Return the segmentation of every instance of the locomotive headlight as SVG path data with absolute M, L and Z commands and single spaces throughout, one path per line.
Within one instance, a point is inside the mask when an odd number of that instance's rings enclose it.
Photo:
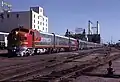
M 27 37 L 27 34 L 25 34 L 25 37 Z
M 16 32 L 16 36 L 18 34 L 17 30 Z

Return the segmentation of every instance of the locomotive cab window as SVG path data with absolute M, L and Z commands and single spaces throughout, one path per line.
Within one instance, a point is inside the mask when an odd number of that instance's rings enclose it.
M 20 37 L 20 40 L 27 40 L 27 37 Z
M 33 35 L 33 33 L 34 32 L 30 31 L 30 34 Z

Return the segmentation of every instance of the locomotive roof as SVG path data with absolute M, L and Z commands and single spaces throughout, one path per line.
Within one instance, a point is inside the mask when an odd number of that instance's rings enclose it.
M 70 38 L 63 36 L 59 35 L 55 35 L 62 38 L 64 38 L 68 39 Z
M 56 36 L 63 38 L 68 39 L 70 38 L 68 37 L 67 37 L 55 34 L 55 36 Z M 53 34 L 51 33 L 40 32 L 40 33 L 48 35 L 52 35 L 53 37 Z M 71 38 L 70 39 L 74 40 L 76 39 Z

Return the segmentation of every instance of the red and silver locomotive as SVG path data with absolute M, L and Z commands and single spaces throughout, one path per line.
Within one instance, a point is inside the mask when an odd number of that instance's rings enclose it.
M 8 36 L 8 48 L 9 56 L 15 55 L 16 56 L 24 56 L 29 55 L 40 54 L 42 49 L 43 51 L 44 49 L 44 52 L 52 53 L 53 52 L 66 51 L 70 51 L 82 49 L 94 48 L 98 47 L 102 47 L 104 45 L 95 43 L 79 40 L 78 40 L 68 37 L 57 35 L 53 33 L 52 34 L 48 33 L 39 32 L 39 31 L 31 29 L 24 28 L 20 27 L 22 28 L 16 28 L 11 31 Z
M 77 50 L 79 46 L 78 45 L 78 41 L 75 39 L 63 36 L 57 35 L 56 36 L 53 32 L 52 34 L 48 33 L 39 32 L 36 30 L 24 28 L 20 27 L 22 28 L 16 28 L 11 31 L 8 36 L 8 48 L 9 56 L 13 55 L 14 52 L 16 54 L 14 55 L 20 56 L 24 56 L 28 55 L 39 54 L 41 49 L 44 49 L 45 51 L 46 52 L 50 52 L 48 53 L 54 52 L 58 52 L 63 50 L 64 51 L 68 51 Z M 10 54 L 11 53 L 13 54 Z

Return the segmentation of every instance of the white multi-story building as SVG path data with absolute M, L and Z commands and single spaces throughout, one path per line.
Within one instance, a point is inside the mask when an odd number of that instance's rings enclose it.
M 48 32 L 48 17 L 44 15 L 44 11 L 43 8 L 39 7 L 30 7 L 30 10 L 29 11 L 25 11 L 11 12 L 7 12 L 1 13 L 2 17 L 1 15 L 0 22 L 0 31 L 5 32 L 9 32 L 14 28 L 18 28 L 16 27 L 22 26 L 26 28 L 35 29 L 39 31 L 46 32 Z

